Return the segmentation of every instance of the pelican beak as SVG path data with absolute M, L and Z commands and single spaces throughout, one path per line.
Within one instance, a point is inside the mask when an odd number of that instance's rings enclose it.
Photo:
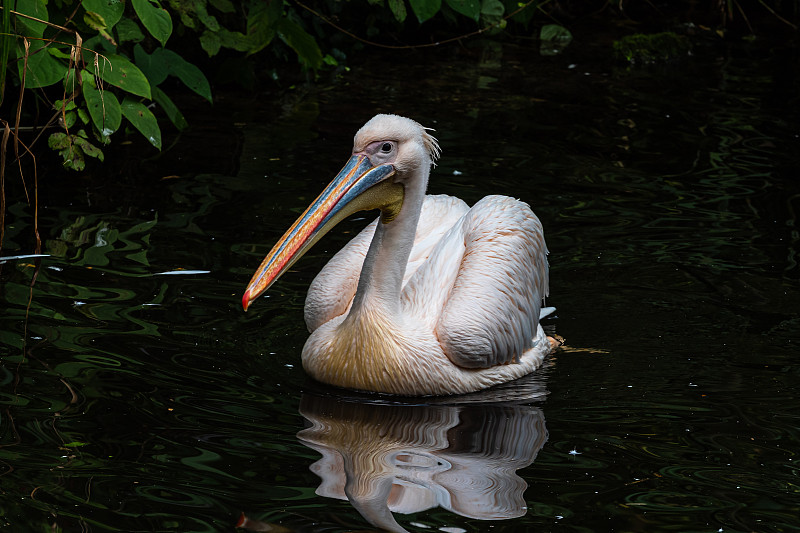
M 383 222 L 387 222 L 396 216 L 402 204 L 404 191 L 403 187 L 389 179 L 395 172 L 394 166 L 387 164 L 373 166 L 368 157 L 362 154 L 352 156 L 340 172 L 280 239 L 264 259 L 249 283 L 242 298 L 242 304 L 245 312 L 253 301 L 265 291 L 324 235 L 334 226 L 349 215 L 362 210 L 381 209 Z

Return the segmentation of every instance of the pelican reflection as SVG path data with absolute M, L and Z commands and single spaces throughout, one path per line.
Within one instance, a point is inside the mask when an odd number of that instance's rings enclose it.
M 466 397 L 473 403 L 451 404 L 408 404 L 310 394 L 304 394 L 299 411 L 312 425 L 298 433 L 299 440 L 323 456 L 309 468 L 322 479 L 316 492 L 320 496 L 348 500 L 371 525 L 391 531 L 405 532 L 391 513 L 415 513 L 441 507 L 464 517 L 486 520 L 512 519 L 524 515 L 527 509 L 524 494 L 527 484 L 515 471 L 531 464 L 547 439 L 544 415 L 539 408 L 518 403 L 478 403 L 474 394 Z

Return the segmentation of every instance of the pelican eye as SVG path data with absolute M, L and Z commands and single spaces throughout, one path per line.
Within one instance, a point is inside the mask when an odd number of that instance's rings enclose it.
M 393 147 L 391 142 L 384 142 L 381 146 L 381 152 L 383 153 L 387 153 L 387 154 L 391 152 Z

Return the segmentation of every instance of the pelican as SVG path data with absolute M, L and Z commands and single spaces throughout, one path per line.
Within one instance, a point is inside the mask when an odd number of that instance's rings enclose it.
M 245 310 L 333 226 L 356 211 L 379 209 L 381 215 L 334 255 L 312 282 L 305 301 L 304 319 L 311 334 L 302 351 L 303 368 L 315 380 L 344 388 L 409 396 L 450 395 L 477 391 L 524 376 L 537 369 L 557 342 L 545 335 L 539 320 L 548 310 L 541 307 L 549 284 L 547 252 L 541 223 L 527 203 L 505 196 L 486 196 L 470 209 L 462 199 L 444 195 L 425 195 L 430 171 L 441 153 L 437 141 L 424 127 L 409 118 L 379 114 L 367 122 L 355 135 L 352 155 L 341 171 L 266 255 L 244 292 L 242 303 Z

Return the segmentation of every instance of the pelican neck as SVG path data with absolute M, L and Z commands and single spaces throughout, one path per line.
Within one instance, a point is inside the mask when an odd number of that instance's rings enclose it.
M 418 174 L 403 182 L 404 190 L 403 204 L 399 213 L 393 220 L 385 223 L 379 220 L 362 268 L 357 289 L 349 316 L 356 316 L 367 310 L 371 313 L 385 314 L 388 319 L 400 317 L 400 295 L 406 270 L 425 196 L 429 172 L 429 166 L 424 170 L 417 170 Z

